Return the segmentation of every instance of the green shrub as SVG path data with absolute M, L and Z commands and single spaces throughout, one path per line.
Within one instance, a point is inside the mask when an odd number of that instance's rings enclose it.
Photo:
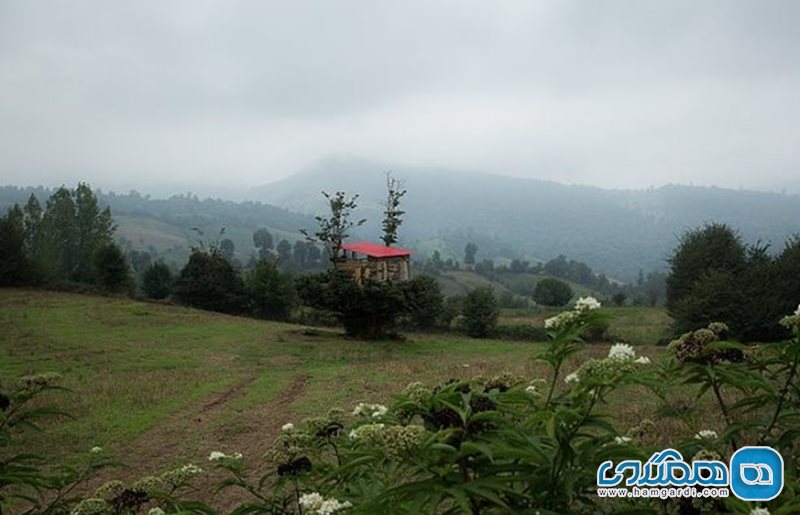
M 458 295 L 446 297 L 444 300 L 440 317 L 440 325 L 445 328 L 450 328 L 453 324 L 454 320 L 461 314 L 464 301 L 464 296 Z
M 429 329 L 437 325 L 443 311 L 443 297 L 439 284 L 433 277 L 426 275 L 420 275 L 400 285 L 405 295 L 405 307 L 408 319 L 412 326 L 423 329 Z
M 246 298 L 244 292 L 244 284 L 236 269 L 224 258 L 218 250 L 213 249 L 209 252 L 195 248 L 192 252 L 187 263 L 182 269 L 173 286 L 173 297 L 180 303 L 196 308 L 227 313 L 238 314 L 245 311 Z
M 297 298 L 292 277 L 279 271 L 276 263 L 268 259 L 263 259 L 258 261 L 255 267 L 246 277 L 245 286 L 251 313 L 258 318 L 278 320 L 287 320 L 297 302 Z
M 406 313 L 406 300 L 402 287 L 392 282 L 380 282 L 368 280 L 359 286 L 348 271 L 334 270 L 326 273 L 301 277 L 298 281 L 298 292 L 305 305 L 335 313 L 349 336 L 376 339 L 395 335 L 394 331 L 399 317 Z
M 94 255 L 94 272 L 97 285 L 105 291 L 116 293 L 130 292 L 133 286 L 133 281 L 130 267 L 124 254 L 118 245 L 114 243 L 107 243 L 97 248 Z
M 485 338 L 491 335 L 496 328 L 499 315 L 499 310 L 492 289 L 487 287 L 473 289 L 465 298 L 462 307 L 462 314 L 464 318 L 464 329 L 469 336 L 480 338 Z
M 568 284 L 553 278 L 545 278 L 537 283 L 533 293 L 533 299 L 538 304 L 548 306 L 563 306 L 568 304 L 573 295 L 573 291 Z
M 142 288 L 146 296 L 153 299 L 163 299 L 169 296 L 171 292 L 173 281 L 172 273 L 169 267 L 162 261 L 157 261 L 146 268 L 142 277 Z

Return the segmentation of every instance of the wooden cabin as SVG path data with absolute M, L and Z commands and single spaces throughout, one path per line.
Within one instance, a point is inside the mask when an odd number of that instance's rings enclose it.
M 361 285 L 365 279 L 372 279 L 378 281 L 407 281 L 410 277 L 410 260 L 411 252 L 406 249 L 365 242 L 347 243 L 342 244 L 343 258 L 335 263 L 336 268 L 351 271 L 357 284 Z

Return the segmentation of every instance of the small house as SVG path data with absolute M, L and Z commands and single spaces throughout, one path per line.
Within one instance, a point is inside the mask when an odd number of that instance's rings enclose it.
M 337 269 L 352 271 L 356 284 L 362 284 L 364 280 L 369 279 L 377 281 L 407 281 L 410 277 L 410 250 L 365 242 L 358 243 L 346 243 L 342 245 L 343 256 L 335 265 Z

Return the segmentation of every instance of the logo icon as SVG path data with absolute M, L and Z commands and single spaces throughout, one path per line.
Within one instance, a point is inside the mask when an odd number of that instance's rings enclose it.
M 783 473 L 784 469 L 784 464 L 782 456 L 772 448 L 759 446 L 748 446 L 738 450 L 732 455 L 730 463 L 730 487 L 733 494 L 740 499 L 747 501 L 769 501 L 778 496 L 782 490 L 784 481 Z

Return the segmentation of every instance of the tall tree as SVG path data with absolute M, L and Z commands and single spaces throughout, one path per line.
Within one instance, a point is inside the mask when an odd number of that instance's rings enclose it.
M 212 248 L 210 252 L 197 248 L 193 248 L 188 261 L 181 270 L 173 285 L 173 297 L 180 303 L 197 308 L 228 313 L 241 313 L 245 304 L 244 285 L 239 274 L 233 266 L 223 257 L 218 249 Z
M 225 238 L 220 241 L 219 245 L 220 251 L 225 259 L 232 261 L 234 257 L 235 246 L 232 240 Z
M 263 259 L 268 257 L 273 246 L 273 238 L 271 233 L 265 228 L 259 228 L 253 235 L 253 241 L 254 245 L 258 250 L 259 258 Z
M 384 218 L 382 222 L 383 234 L 382 238 L 386 246 L 390 246 L 398 241 L 397 233 L 400 225 L 402 224 L 402 216 L 406 213 L 400 209 L 400 200 L 407 192 L 404 188 L 404 182 L 393 177 L 391 172 L 386 172 L 387 190 L 387 198 L 384 207 Z
M 464 252 L 465 252 L 464 265 L 475 265 L 475 257 L 478 251 L 478 246 L 474 243 L 471 242 L 466 245 Z
M 259 318 L 281 320 L 287 320 L 297 300 L 292 277 L 288 274 L 280 272 L 274 262 L 270 260 L 260 260 L 252 271 L 245 277 L 245 286 L 252 314 Z
M 358 194 L 348 197 L 345 192 L 337 191 L 334 195 L 323 191 L 322 193 L 328 204 L 330 215 L 326 217 L 320 216 L 315 217 L 319 228 L 312 238 L 305 229 L 300 231 L 310 242 L 320 241 L 325 247 L 332 264 L 340 260 L 342 244 L 349 235 L 349 231 L 364 224 L 367 219 L 362 219 L 355 222 L 350 220 L 352 212 L 357 208 Z
M 278 244 L 276 248 L 278 255 L 278 262 L 284 266 L 290 264 L 292 259 L 292 246 L 286 239 L 282 239 Z
M 70 280 L 74 278 L 77 267 L 77 245 L 76 208 L 74 200 L 69 190 L 62 186 L 55 191 L 47 201 L 45 211 L 42 218 L 42 256 L 47 276 L 52 279 L 59 280 Z
M 667 308 L 674 314 L 681 300 L 688 295 L 703 276 L 713 271 L 735 275 L 743 271 L 747 262 L 747 254 L 746 247 L 737 233 L 725 224 L 713 223 L 686 233 L 681 239 L 678 247 L 669 259 L 670 274 L 666 281 Z
M 80 183 L 72 193 L 75 206 L 75 249 L 76 255 L 75 268 L 71 279 L 81 282 L 88 283 L 94 279 L 93 258 L 96 251 L 112 242 L 113 224 L 109 208 L 101 209 L 95 195 L 87 183 Z
M 93 257 L 93 267 L 97 285 L 107 291 L 117 293 L 122 293 L 130 290 L 133 284 L 130 268 L 124 254 L 118 245 L 112 242 L 108 242 L 96 248 Z
M 43 210 L 36 196 L 32 192 L 23 209 L 24 213 L 25 234 L 26 244 L 26 250 L 29 256 L 39 256 L 42 248 L 42 224 Z
M 162 261 L 157 261 L 149 266 L 144 273 L 142 283 L 142 288 L 148 298 L 159 299 L 163 299 L 167 297 L 171 291 L 173 279 L 171 269 Z
M 0 285 L 5 286 L 24 284 L 28 280 L 30 271 L 25 249 L 24 215 L 21 208 L 16 203 L 0 220 L 0 256 Z
M 299 240 L 295 242 L 292 250 L 292 254 L 293 260 L 298 270 L 302 270 L 307 266 L 308 262 L 308 247 L 312 244 Z

